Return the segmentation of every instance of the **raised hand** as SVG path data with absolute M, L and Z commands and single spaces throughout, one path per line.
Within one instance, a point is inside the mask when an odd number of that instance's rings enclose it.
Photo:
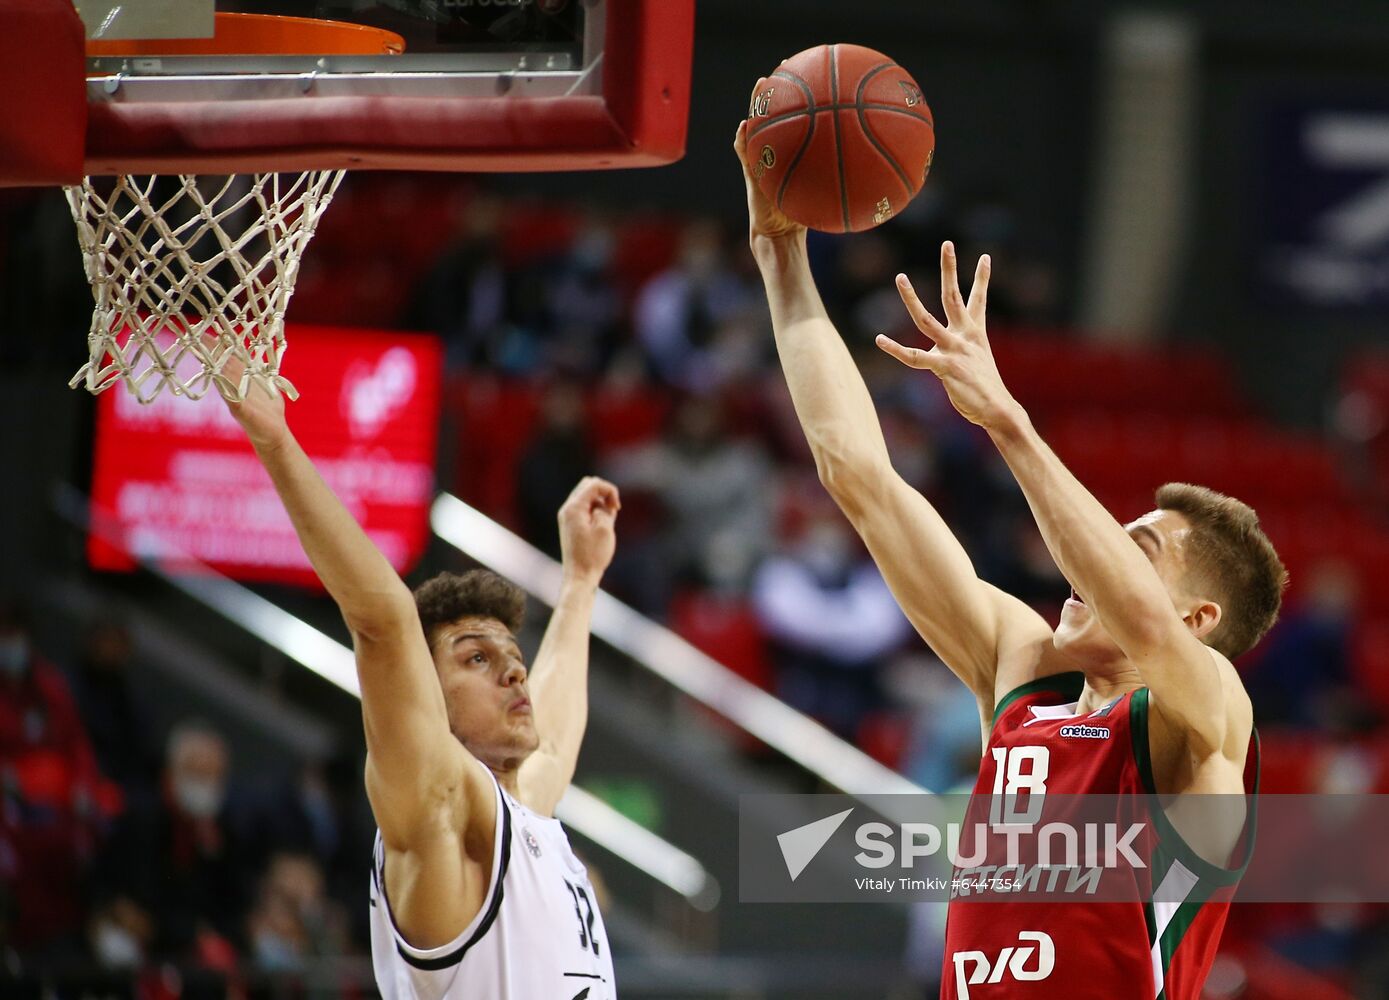
M 277 447 L 289 434 L 285 416 L 285 400 L 283 394 L 269 391 L 256 379 L 251 379 L 246 388 L 243 402 L 226 401 L 229 410 L 246 432 L 251 442 L 257 449 Z M 245 365 L 236 357 L 228 357 L 222 367 L 222 375 L 233 384 L 240 384 Z
M 559 510 L 558 517 L 564 573 L 567 577 L 596 585 L 612 559 L 615 549 L 615 520 L 621 504 L 617 487 L 603 479 L 589 476 L 579 482 Z
M 916 326 L 935 346 L 929 349 L 907 347 L 884 335 L 876 337 L 877 346 L 904 364 L 914 368 L 929 370 L 939 377 L 957 411 L 972 423 L 987 428 L 1003 420 L 1017 405 L 1001 379 L 988 342 L 985 322 L 990 260 L 986 254 L 979 259 L 968 303 L 964 300 L 959 287 L 955 249 L 951 242 L 942 245 L 941 264 L 942 303 L 949 325 L 942 325 L 923 305 L 905 275 L 897 275 L 897 288 Z
M 763 194 L 752 174 L 747 155 L 747 135 L 748 121 L 739 124 L 735 137 L 734 148 L 743 167 L 749 211 L 749 240 L 754 243 L 760 238 L 775 239 L 788 236 L 796 236 L 805 233 L 805 227 L 793 221 L 772 204 Z M 753 92 L 754 97 L 766 82 L 766 78 L 759 78 Z

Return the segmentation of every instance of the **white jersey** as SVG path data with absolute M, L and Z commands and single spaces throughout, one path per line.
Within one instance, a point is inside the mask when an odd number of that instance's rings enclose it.
M 427 950 L 410 946 L 396 926 L 390 911 L 385 876 L 385 848 L 377 832 L 370 894 L 372 954 L 376 983 L 384 1000 L 612 1000 L 616 997 L 611 953 L 593 888 L 584 866 L 574 855 L 560 821 L 532 812 L 497 785 L 497 823 L 491 879 L 479 914 L 451 943 Z

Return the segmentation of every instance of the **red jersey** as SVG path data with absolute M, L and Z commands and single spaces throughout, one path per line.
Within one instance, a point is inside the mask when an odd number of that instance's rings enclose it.
M 1143 887 L 1128 902 L 1065 902 L 1018 898 L 996 891 L 983 900 L 953 893 L 947 917 L 942 1000 L 1113 1000 L 1118 997 L 1163 1000 L 1199 1000 L 1236 886 L 1251 855 L 1256 814 L 1252 798 L 1230 869 L 1213 865 L 1194 853 L 1155 805 L 1150 810 L 1152 834 L 1144 845 Z M 1154 791 L 1148 740 L 1149 689 L 1138 689 L 1081 718 L 1075 711 L 1085 678 L 1078 672 L 1045 677 L 1017 688 L 999 701 L 970 806 L 973 816 L 997 793 L 1123 796 L 1123 801 L 1148 802 Z M 1258 743 L 1253 735 L 1245 769 L 1245 794 L 1257 793 Z M 956 876 L 1005 871 L 992 847 L 983 866 L 956 870 Z

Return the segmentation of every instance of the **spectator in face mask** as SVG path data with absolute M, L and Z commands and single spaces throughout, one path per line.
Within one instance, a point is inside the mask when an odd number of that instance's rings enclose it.
M 9 944 L 31 954 L 60 953 L 76 946 L 81 934 L 80 894 L 83 880 L 95 851 L 105 813 L 117 806 L 100 777 L 91 747 L 63 674 L 36 653 L 25 614 L 13 603 L 0 602 L 0 898 L 0 910 L 8 914 L 7 931 L 0 931 L 0 945 Z
M 136 971 L 144 965 L 153 934 L 153 924 L 148 914 L 127 897 L 117 897 L 94 908 L 88 923 L 88 944 L 92 957 L 101 969 L 116 972 Z
M 133 804 L 116 829 L 100 866 L 104 881 L 99 896 L 108 901 L 127 900 L 148 915 L 153 926 L 149 957 L 218 967 L 232 950 L 230 942 L 240 927 L 245 897 L 236 871 L 241 857 L 222 817 L 229 767 L 229 754 L 222 736 L 206 724 L 194 722 L 177 725 L 168 739 L 160 799 Z
M 347 948 L 346 919 L 341 906 L 327 897 L 324 886 L 324 875 L 318 863 L 307 855 L 284 852 L 272 856 L 262 879 L 257 901 L 248 918 L 248 938 L 255 963 L 267 971 L 293 971 L 301 969 L 307 958 L 342 955 Z
M 851 739 L 864 714 L 880 706 L 879 672 L 885 656 L 901 646 L 912 631 L 875 566 L 859 547 L 843 518 L 832 510 L 814 513 L 802 534 L 761 564 L 752 582 L 751 599 L 765 633 L 772 639 L 777 655 L 778 691 L 784 699 Z

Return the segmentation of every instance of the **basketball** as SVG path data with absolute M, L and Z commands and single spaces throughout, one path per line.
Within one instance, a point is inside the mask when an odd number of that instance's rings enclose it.
M 803 51 L 782 63 L 755 91 L 749 110 L 747 135 L 749 164 L 763 193 L 790 218 L 813 229 L 835 233 L 864 231 L 891 219 L 922 189 L 931 166 L 935 142 L 932 115 L 919 86 L 905 70 L 881 52 L 851 44 L 827 44 Z

